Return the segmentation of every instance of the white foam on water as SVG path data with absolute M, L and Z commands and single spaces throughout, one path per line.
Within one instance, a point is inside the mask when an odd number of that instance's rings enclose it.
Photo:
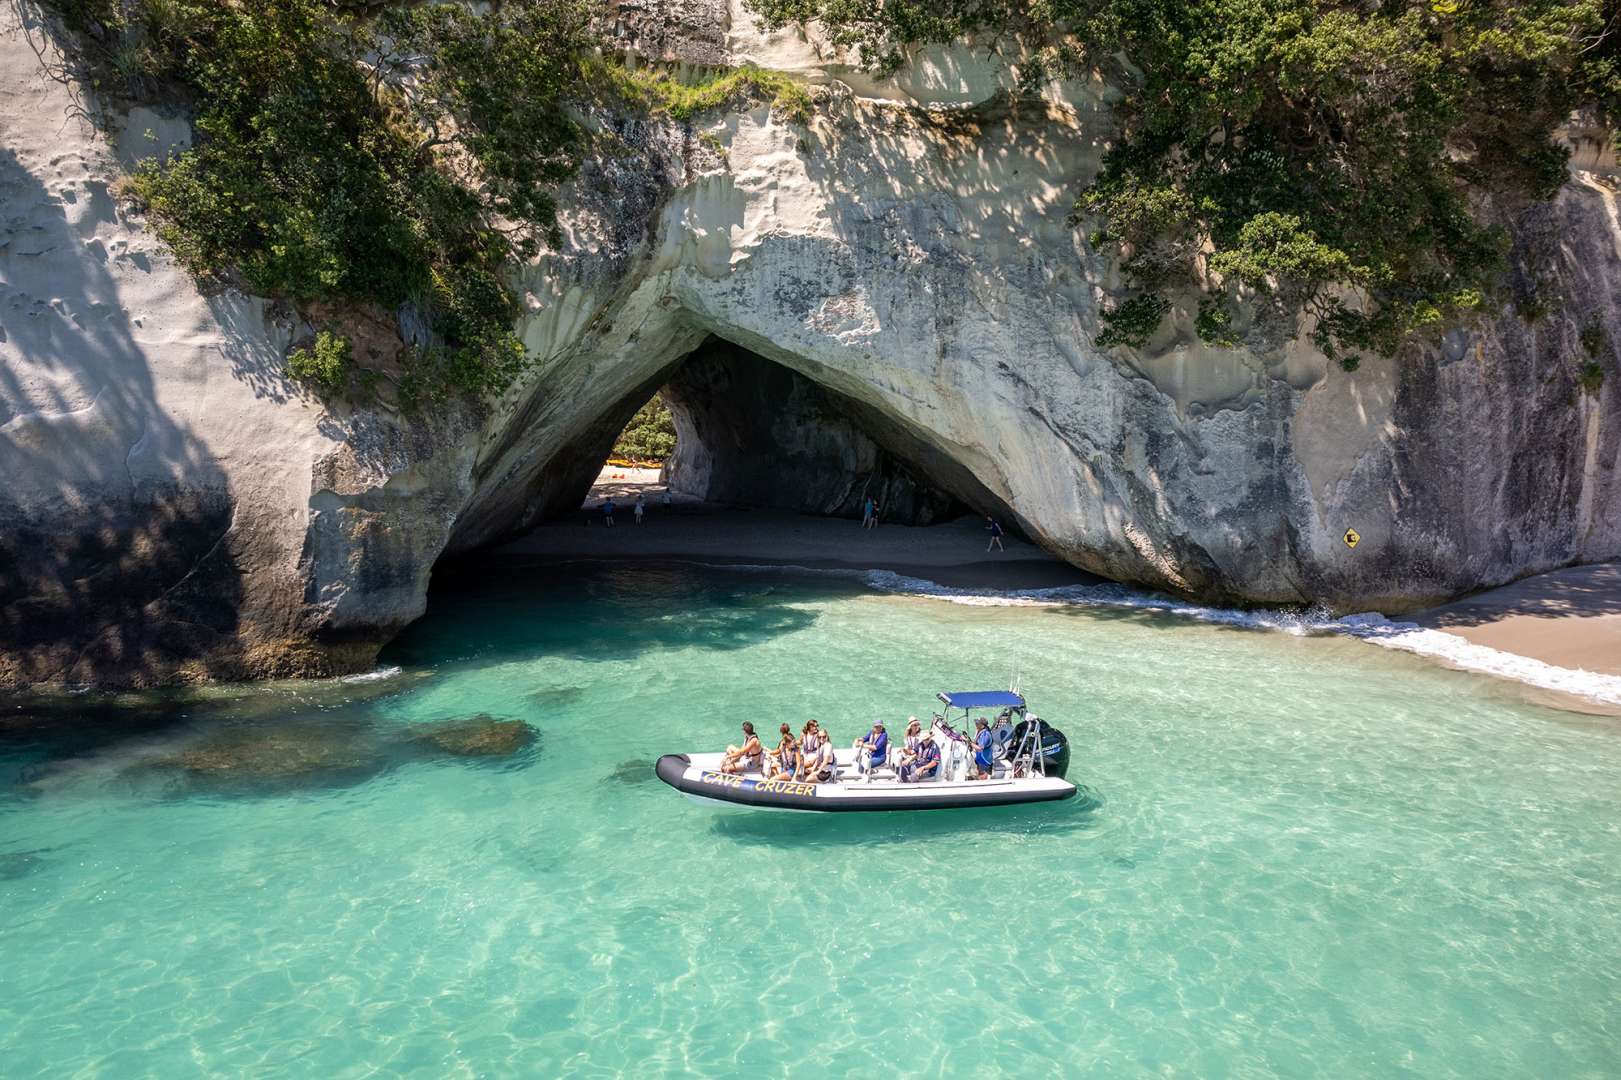
M 1242 609 L 1207 607 L 1116 584 L 1080 585 L 1005 591 L 958 588 L 886 570 L 824 569 L 780 565 L 732 564 L 725 568 L 749 572 L 785 570 L 857 579 L 880 591 L 931 598 L 972 606 L 1053 606 L 1074 605 L 1128 608 L 1185 617 L 1205 622 L 1295 634 L 1337 634 L 1434 659 L 1458 669 L 1514 680 L 1543 689 L 1575 695 L 1610 704 L 1621 704 L 1621 677 L 1563 667 L 1467 641 L 1460 636 L 1409 622 L 1392 621 L 1375 612 L 1334 618 L 1327 610 Z
M 386 667 L 378 668 L 368 672 L 341 677 L 339 681 L 346 684 L 368 683 L 388 679 L 400 674 L 402 670 L 397 664 Z

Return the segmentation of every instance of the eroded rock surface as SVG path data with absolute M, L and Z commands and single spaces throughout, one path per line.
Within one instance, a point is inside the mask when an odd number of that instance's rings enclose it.
M 531 378 L 491 406 L 409 423 L 387 412 L 323 408 L 280 376 L 287 343 L 310 329 L 260 298 L 201 294 L 113 194 L 132 157 L 184 143 L 184 120 L 155 114 L 140 121 L 154 138 L 106 138 L 71 116 L 68 89 L 45 78 L 10 5 L 0 11 L 0 551 L 0 683 L 144 681 L 356 670 L 421 609 L 434 560 L 491 543 L 578 503 L 618 425 L 703 342 L 716 336 L 777 363 L 836 402 L 921 485 L 1002 508 L 1048 550 L 1098 574 L 1211 600 L 1402 610 L 1553 567 L 1621 556 L 1621 237 L 1612 162 L 1583 128 L 1571 183 L 1548 206 L 1483 208 L 1513 231 L 1517 302 L 1536 296 L 1549 313 L 1529 322 L 1516 306 L 1348 374 L 1328 365 L 1293 324 L 1251 318 L 1240 349 L 1198 343 L 1191 295 L 1144 350 L 1097 349 L 1098 314 L 1121 294 L 1119 275 L 1065 221 L 1074 194 L 1095 171 L 1114 124 L 1108 86 L 1066 86 L 1063 104 L 1009 99 L 1004 74 L 976 54 L 926 49 L 897 79 L 876 83 L 790 33 L 760 34 L 732 1 L 621 0 L 623 46 L 684 63 L 748 60 L 797 72 L 817 87 L 816 119 L 802 128 L 746 103 L 688 125 L 599 115 L 624 151 L 587 164 L 565 199 L 565 245 L 524 270 L 522 335 L 539 360 Z M 1582 328 L 1607 330 L 1599 394 L 1577 387 Z

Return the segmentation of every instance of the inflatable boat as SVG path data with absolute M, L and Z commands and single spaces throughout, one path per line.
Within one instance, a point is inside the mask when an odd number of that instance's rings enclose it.
M 1023 696 L 1013 691 L 937 694 L 946 711 L 935 714 L 921 738 L 939 749 L 939 765 L 919 779 L 910 756 L 894 741 L 881 761 L 875 761 L 866 749 L 836 748 L 834 779 L 816 783 L 791 774 L 769 753 L 757 763 L 742 762 L 726 769 L 726 753 L 667 754 L 656 762 L 657 777 L 695 801 L 760 809 L 808 812 L 897 811 L 956 809 L 1054 801 L 1073 797 L 1078 789 L 1064 778 L 1069 762 L 1069 747 L 1064 734 L 1028 712 Z M 990 736 L 990 765 L 982 779 L 974 762 L 975 712 L 985 719 Z M 953 709 L 962 710 L 961 727 L 953 726 L 950 715 Z

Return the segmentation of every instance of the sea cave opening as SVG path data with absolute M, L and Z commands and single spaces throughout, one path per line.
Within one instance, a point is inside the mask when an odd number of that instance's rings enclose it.
M 649 505 L 703 507 L 715 510 L 779 512 L 860 521 L 871 502 L 878 525 L 930 526 L 988 513 L 1011 523 L 1011 513 L 967 471 L 876 410 L 742 346 L 713 335 L 666 371 L 656 391 L 644 401 L 619 404 L 613 414 L 631 413 L 607 450 L 603 467 L 578 507 L 581 514 L 599 514 L 609 498 L 629 512 L 638 493 Z
M 946 585 L 1004 589 L 1064 585 L 1097 580 L 1044 551 L 1027 538 L 1015 513 L 953 455 L 950 444 L 824 381 L 720 336 L 713 336 L 630 390 L 549 457 L 529 499 L 527 519 L 494 543 L 496 552 L 528 557 L 599 560 L 684 558 L 715 562 L 888 570 Z M 473 570 L 482 576 L 489 564 L 480 556 Z M 872 528 L 865 525 L 869 503 L 874 511 Z

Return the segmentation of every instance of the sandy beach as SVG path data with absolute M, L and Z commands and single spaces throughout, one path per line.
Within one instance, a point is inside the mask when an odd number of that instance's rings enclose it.
M 671 506 L 664 506 L 656 470 L 606 469 L 579 513 L 541 527 L 502 548 L 499 553 L 563 559 L 589 557 L 686 559 L 721 564 L 777 564 L 822 569 L 886 570 L 927 579 L 949 587 L 1006 590 L 1098 583 L 1098 579 L 1013 536 L 1004 536 L 1005 551 L 985 551 L 990 538 L 984 521 L 970 518 L 923 528 L 887 524 L 864 531 L 857 520 L 809 516 L 789 512 L 720 507 L 675 496 Z M 610 494 L 620 506 L 613 527 L 606 526 L 599 504 Z M 630 507 L 639 492 L 648 502 L 644 523 L 637 527 Z
M 1472 643 L 1535 659 L 1552 665 L 1621 677 L 1621 563 L 1612 562 L 1568 568 L 1541 574 L 1412 616 L 1411 621 L 1464 638 Z
M 606 469 L 578 514 L 541 527 L 500 549 L 501 553 L 560 559 L 604 557 L 684 559 L 712 563 L 794 565 L 820 569 L 890 570 L 957 588 L 1008 590 L 1098 583 L 1103 580 L 1071 566 L 1031 544 L 1010 536 L 1004 538 L 1005 552 L 985 552 L 988 536 L 984 522 L 973 518 L 927 527 L 887 525 L 864 531 L 856 521 L 773 511 L 714 506 L 676 495 L 665 506 L 657 470 Z M 1621 677 L 1621 563 L 1605 563 L 1548 572 L 1402 619 L 1476 644 L 1563 668 Z M 610 495 L 621 505 L 614 527 L 606 527 L 600 505 Z M 645 522 L 637 527 L 630 507 L 638 493 L 648 502 Z

